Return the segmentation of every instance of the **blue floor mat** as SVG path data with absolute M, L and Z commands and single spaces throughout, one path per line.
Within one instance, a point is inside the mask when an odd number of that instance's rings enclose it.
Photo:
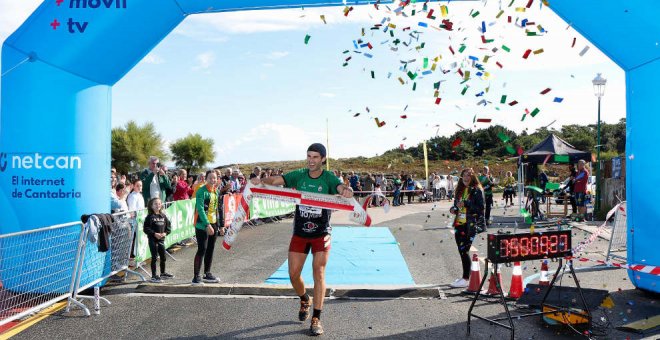
M 333 227 L 332 234 L 332 243 L 329 260 L 326 269 L 326 283 L 337 285 L 361 284 L 384 285 L 413 285 L 414 282 L 399 248 L 395 238 L 387 227 Z M 268 284 L 289 284 L 288 261 L 285 261 L 283 265 L 269 278 L 264 282 Z M 307 258 L 302 273 L 303 279 L 307 285 L 311 285 L 313 281 L 312 268 L 312 257 L 310 253 Z

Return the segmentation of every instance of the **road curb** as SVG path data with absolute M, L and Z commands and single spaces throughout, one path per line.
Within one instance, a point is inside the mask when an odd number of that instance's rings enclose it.
M 241 296 L 241 295 L 264 296 L 284 296 L 297 297 L 291 286 L 250 285 L 207 284 L 203 286 L 193 286 L 189 284 L 158 284 L 144 283 L 138 285 L 136 289 L 136 293 L 150 294 L 172 294 L 213 295 Z M 325 296 L 329 298 L 343 299 L 360 298 L 368 298 L 397 299 L 401 298 L 420 299 L 445 298 L 444 292 L 436 286 L 428 285 L 415 286 L 400 287 L 392 286 L 371 286 L 367 287 L 363 286 L 347 286 L 327 287 Z M 308 294 L 312 295 L 312 288 L 307 288 Z

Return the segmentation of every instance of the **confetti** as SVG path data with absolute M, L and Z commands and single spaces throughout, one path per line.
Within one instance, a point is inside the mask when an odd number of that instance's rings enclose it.
M 535 108 L 531 113 L 530 115 L 533 117 L 534 117 L 541 111 L 537 108 Z
M 516 151 L 511 145 L 507 145 L 506 148 L 507 152 L 512 155 L 516 154 Z
M 507 135 L 502 132 L 500 132 L 498 133 L 498 137 L 503 143 L 507 143 L 510 139 Z
M 476 121 L 480 123 L 491 123 L 492 119 L 486 118 L 478 118 Z
M 320 19 L 322 20 L 324 24 L 327 24 L 326 20 L 325 15 L 320 15 Z
M 563 101 L 563 98 L 559 97 L 555 97 L 553 101 L 553 102 L 560 103 Z
M 550 92 L 551 90 L 551 88 L 547 88 L 540 92 L 541 95 L 544 95 Z
M 589 46 L 585 46 L 579 54 L 581 57 L 585 55 L 589 49 L 590 48 Z
M 353 115 L 353 117 L 357 117 L 362 113 L 357 113 Z
M 443 5 L 439 8 L 441 9 L 441 13 L 443 18 L 446 17 L 447 17 L 448 13 L 448 7 L 445 5 Z
M 532 51 L 531 49 L 527 49 L 523 55 L 522 57 L 525 59 L 527 59 Z
M 407 119 L 407 115 L 401 115 L 400 118 L 405 119 Z
M 304 39 L 304 43 L 307 45 L 311 37 L 310 35 L 306 35 Z
M 374 119 L 376 123 L 379 128 L 385 125 L 387 123 L 384 121 L 381 122 L 378 118 L 374 118 Z
M 515 100 L 511 102 L 507 105 L 512 106 L 514 106 L 519 103 Z
M 507 95 L 502 95 L 500 102 L 502 104 L 506 103 L 506 101 Z
M 452 142 L 451 146 L 452 148 L 456 148 L 457 147 L 461 144 L 462 140 L 460 137 L 458 137 Z

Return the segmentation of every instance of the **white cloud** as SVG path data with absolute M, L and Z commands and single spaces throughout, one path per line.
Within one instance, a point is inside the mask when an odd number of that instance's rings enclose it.
M 195 59 L 197 63 L 198 64 L 192 68 L 195 70 L 208 70 L 215 62 L 216 57 L 214 53 L 212 52 L 207 52 L 197 55 Z
M 237 34 L 249 34 L 259 32 L 275 32 L 280 31 L 303 30 L 318 26 L 360 22 L 371 23 L 370 12 L 365 6 L 356 6 L 350 15 L 345 18 L 341 7 L 290 9 L 247 11 L 199 14 L 190 16 L 186 21 L 175 30 L 176 33 L 202 40 L 207 40 L 217 36 L 219 32 Z M 326 23 L 322 22 L 321 15 L 325 18 Z
M 157 65 L 162 64 L 166 61 L 162 58 L 162 57 L 156 54 L 151 53 L 144 57 L 144 58 L 141 62 L 141 63 Z
M 284 58 L 290 54 L 290 52 L 286 51 L 273 51 L 266 56 L 267 59 L 271 59 L 272 60 Z
M 18 1 L 8 0 L 0 1 L 0 42 L 4 41 L 8 36 L 16 30 L 43 1 L 41 0 L 22 0 Z
M 303 159 L 307 145 L 311 144 L 313 137 L 304 129 L 291 125 L 270 123 L 258 125 L 241 135 L 231 139 L 222 139 L 222 143 L 216 142 L 216 149 L 218 157 L 216 157 L 216 163 L 220 164 L 272 160 L 288 160 Z

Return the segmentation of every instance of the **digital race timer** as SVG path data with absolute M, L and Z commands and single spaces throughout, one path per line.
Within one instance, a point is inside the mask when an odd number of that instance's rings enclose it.
M 488 259 L 493 263 L 505 263 L 529 260 L 556 258 L 572 256 L 571 243 L 571 230 L 554 230 L 531 233 L 505 234 L 488 234 Z

